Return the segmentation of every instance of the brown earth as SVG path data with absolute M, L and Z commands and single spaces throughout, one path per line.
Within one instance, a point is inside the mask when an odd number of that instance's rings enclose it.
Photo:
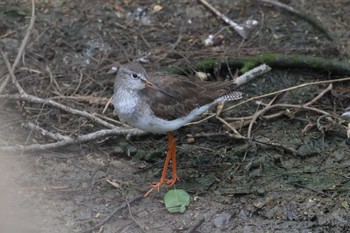
M 195 64 L 208 58 L 217 58 L 219 62 L 210 72 L 215 79 L 230 76 L 224 61 L 229 57 L 251 57 L 268 53 L 309 55 L 344 61 L 349 60 L 350 8 L 348 1 L 338 0 L 282 1 L 317 19 L 335 36 L 335 41 L 303 18 L 276 7 L 254 1 L 209 1 L 220 11 L 241 24 L 251 18 L 259 22 L 246 41 L 197 1 L 114 1 L 110 0 L 92 1 L 36 1 L 36 21 L 22 60 L 15 70 L 18 81 L 28 93 L 45 98 L 49 98 L 78 109 L 101 114 L 104 106 L 113 91 L 113 75 L 106 74 L 112 62 L 124 63 L 151 52 L 145 65 L 147 70 L 159 70 L 171 67 L 194 68 Z M 293 108 L 272 109 L 269 114 L 284 110 L 284 115 L 270 119 L 259 117 L 252 131 L 253 141 L 232 139 L 221 123 L 215 118 L 177 130 L 176 135 L 179 150 L 178 163 L 180 180 L 175 188 L 184 188 L 191 196 L 191 202 L 184 214 L 171 214 L 164 207 L 165 187 L 159 192 L 131 203 L 119 211 L 96 232 L 346 232 L 350 231 L 349 197 L 350 183 L 350 149 L 346 141 L 346 122 L 339 117 L 350 104 L 349 82 L 333 83 L 333 88 L 314 103 L 311 107 L 328 112 L 330 117 L 314 111 L 297 111 Z M 101 138 L 92 142 L 51 150 L 20 153 L 0 152 L 0 232 L 85 232 L 105 220 L 112 212 L 145 192 L 151 182 L 159 178 L 166 149 L 166 135 L 146 135 L 128 137 L 124 135 Z M 97 124 L 54 108 L 26 102 L 9 100 L 2 96 L 0 106 L 0 146 L 23 145 L 51 142 L 46 138 L 21 126 L 22 122 L 33 122 L 50 131 L 75 136 L 100 129 Z M 246 98 L 304 83 L 345 77 L 310 69 L 279 65 L 278 61 L 268 75 L 241 88 Z M 0 4 L 0 30 L 3 47 L 13 63 L 29 22 L 31 11 L 31 1 L 6 1 Z M 281 103 L 302 104 L 312 100 L 328 86 L 324 84 L 300 88 L 290 92 Z M 223 118 L 250 116 L 263 107 L 253 101 L 223 113 Z M 218 35 L 216 44 L 206 47 L 203 42 L 209 34 Z M 10 82 L 1 94 L 17 93 Z M 0 85 L 4 81 L 7 70 L 2 60 Z M 113 108 L 109 107 L 104 116 L 113 118 Z M 239 129 L 242 135 L 247 135 L 247 126 Z M 263 103 L 269 103 L 272 97 L 263 99 Z M 293 148 L 297 153 L 293 154 L 287 148 Z M 115 187 L 106 181 L 114 181 Z M 278 142 L 282 147 L 271 145 Z

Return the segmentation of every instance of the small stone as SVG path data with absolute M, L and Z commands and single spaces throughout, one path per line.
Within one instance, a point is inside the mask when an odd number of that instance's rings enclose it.
M 338 162 L 340 162 L 344 159 L 345 155 L 344 151 L 337 150 L 333 153 L 335 158 Z
M 220 228 L 224 225 L 228 223 L 232 215 L 231 214 L 226 212 L 221 212 L 223 213 L 220 213 L 218 217 L 216 217 L 213 221 L 214 226 L 218 228 Z
M 200 79 L 202 81 L 207 81 L 208 79 L 208 75 L 206 73 L 202 72 L 198 71 L 200 72 L 196 72 L 195 77 Z

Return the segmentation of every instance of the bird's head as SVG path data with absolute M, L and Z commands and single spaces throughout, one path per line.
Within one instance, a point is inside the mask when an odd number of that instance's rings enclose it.
M 150 82 L 147 78 L 147 73 L 140 63 L 132 62 L 119 67 L 117 70 L 117 73 L 115 82 L 115 86 L 117 89 L 117 85 L 120 88 L 128 89 L 133 91 L 137 91 L 141 90 L 145 88 L 149 88 L 169 96 L 171 97 L 168 93 L 159 87 Z

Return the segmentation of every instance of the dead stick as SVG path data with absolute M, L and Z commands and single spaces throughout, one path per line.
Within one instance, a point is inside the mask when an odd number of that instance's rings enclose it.
M 11 78 L 13 83 L 16 87 L 18 91 L 21 95 L 25 95 L 26 94 L 22 87 L 20 85 L 17 81 L 17 80 L 14 74 L 14 70 L 12 69 L 8 59 L 7 56 L 7 54 L 3 52 L 2 48 L 1 50 L 1 54 L 2 56 L 9 73 L 9 75 Z
M 329 39 L 333 41 L 337 41 L 337 39 L 335 35 L 329 30 L 325 27 L 321 21 L 307 13 L 306 14 L 301 12 L 302 11 L 297 10 L 294 8 L 283 3 L 273 0 L 258 0 L 261 2 L 267 3 L 285 10 L 296 15 L 305 20 L 316 27 L 318 29 L 325 34 L 328 38 Z
M 265 64 L 262 64 L 246 72 L 242 75 L 238 77 L 234 80 L 234 83 L 238 86 L 240 86 L 249 82 L 253 79 L 257 77 L 267 73 L 267 72 L 271 71 L 271 67 Z
M 248 129 L 247 137 L 249 138 L 251 137 L 251 133 L 252 127 L 256 120 L 259 116 L 263 116 L 265 112 L 266 112 L 276 107 L 291 107 L 301 109 L 311 110 L 319 113 L 325 115 L 331 115 L 327 112 L 316 108 L 313 108 L 308 106 L 314 103 L 327 93 L 328 91 L 332 90 L 332 84 L 329 85 L 329 86 L 313 99 L 307 103 L 303 105 L 282 104 L 272 104 L 274 100 L 273 100 L 262 109 L 254 114 L 250 123 Z
M 54 140 L 58 141 L 65 140 L 71 140 L 71 137 L 62 135 L 58 133 L 53 133 L 46 130 L 30 122 L 26 122 L 28 123 L 23 123 L 23 126 L 30 129 L 38 132 L 42 135 Z
M 105 130 L 100 130 L 95 132 L 83 135 L 77 136 L 76 138 L 72 138 L 70 137 L 56 142 L 44 144 L 17 145 L 0 147 L 0 151 L 19 151 L 23 152 L 42 151 L 52 149 L 54 149 L 79 143 L 83 143 L 94 140 L 100 138 L 110 136 L 123 134 L 128 135 L 139 135 L 145 132 L 142 131 L 137 129 L 103 129 Z
M 331 115 L 330 113 L 316 108 L 310 107 L 303 105 L 286 104 L 274 104 L 276 105 L 269 106 L 267 110 L 271 110 L 273 108 L 279 108 L 283 107 L 286 108 L 293 108 L 297 109 L 308 110 L 316 112 L 323 115 Z
M 289 107 L 305 109 L 313 111 L 317 111 L 319 109 L 313 108 L 306 108 L 314 103 L 324 95 L 328 92 L 332 90 L 333 86 L 331 83 L 327 88 L 317 95 L 315 98 L 303 105 L 294 105 Z M 268 115 L 262 117 L 265 119 L 272 119 L 280 116 L 284 114 L 284 111 L 281 111 L 281 112 Z M 287 107 L 286 105 L 282 104 L 278 104 L 277 108 L 278 107 Z M 318 112 L 322 114 L 322 113 L 318 111 Z M 322 111 L 321 109 L 320 111 Z
M 247 34 L 243 27 L 233 21 L 223 14 L 217 10 L 210 4 L 205 0 L 197 0 L 205 6 L 220 18 L 226 23 L 230 25 L 243 39 L 247 39 Z
M 187 231 L 185 232 L 187 233 L 191 233 L 196 232 L 197 229 L 204 223 L 205 219 L 203 216 L 197 223 L 196 221 L 196 224 Z
M 23 39 L 21 44 L 14 62 L 11 69 L 12 69 L 12 73 L 18 64 L 20 60 L 24 53 L 25 48 L 27 44 L 29 37 L 34 26 L 35 20 L 35 2 L 36 1 L 32 0 L 32 12 L 30 21 L 25 35 Z M 0 94 L 1 94 L 10 79 L 10 76 L 8 75 L 3 82 L 0 87 Z
M 304 87 L 312 85 L 326 84 L 333 83 L 341 82 L 350 81 L 350 77 L 345 78 L 337 79 L 320 81 L 305 83 L 295 86 L 287 88 L 277 91 L 269 93 L 263 95 L 257 96 L 251 98 L 229 107 L 222 110 L 222 112 L 224 112 L 232 109 L 237 107 L 238 106 L 266 97 L 273 96 L 284 92 L 293 90 Z M 215 116 L 215 114 L 212 115 Z
M 120 129 L 120 128 L 101 119 L 85 111 L 75 109 L 59 103 L 52 100 L 44 99 L 36 96 L 30 95 L 25 93 L 25 94 L 4 95 L 1 95 L 0 98 L 14 99 L 18 99 L 27 101 L 32 103 L 48 105 L 54 107 L 55 107 L 71 114 L 76 115 L 82 116 L 94 122 L 111 129 Z
M 258 76 L 260 76 L 270 71 L 271 69 L 272 68 L 265 64 L 262 64 L 248 71 L 242 75 L 238 77 L 234 80 L 234 82 L 237 86 L 238 87 L 249 82 Z M 217 115 L 217 114 L 214 113 L 204 118 L 194 122 L 191 122 L 185 125 L 189 125 L 198 124 Z M 230 108 L 228 109 L 232 109 L 235 106 L 238 106 L 242 104 L 237 104 Z M 226 109 L 222 110 L 224 111 L 228 110 Z
M 143 197 L 143 195 L 140 195 L 133 198 L 127 203 L 128 202 L 126 202 L 119 206 L 107 217 L 100 223 L 88 230 L 82 233 L 89 233 L 93 231 L 98 229 L 104 225 L 109 221 L 120 211 L 126 207 L 128 207 L 127 206 L 129 202 L 129 205 L 132 204 L 132 203 L 142 199 Z
M 328 87 L 321 92 L 314 98 L 310 101 L 303 105 L 305 106 L 309 106 L 313 104 L 319 100 L 321 98 L 327 93 L 333 89 L 333 85 L 332 83 L 328 85 Z
M 274 101 L 271 101 L 266 107 L 260 110 L 253 114 L 251 121 L 248 127 L 247 137 L 250 138 L 251 138 L 251 133 L 253 125 L 256 121 L 258 117 L 262 115 L 270 109 L 271 103 Z

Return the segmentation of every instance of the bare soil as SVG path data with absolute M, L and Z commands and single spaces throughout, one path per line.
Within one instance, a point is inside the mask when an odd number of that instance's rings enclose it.
M 190 125 L 177 131 L 179 181 L 175 187 L 184 189 L 191 194 L 191 204 L 183 214 L 171 214 L 165 209 L 163 198 L 167 191 L 166 187 L 148 197 L 129 203 L 132 198 L 142 195 L 149 187 L 150 183 L 159 179 L 166 151 L 166 135 L 119 136 L 108 137 L 91 142 L 52 150 L 27 153 L 0 152 L 0 232 L 85 232 L 102 222 L 116 210 L 121 209 L 94 232 L 325 232 L 350 232 L 350 148 L 347 142 L 346 129 L 347 123 L 339 117 L 350 104 L 349 82 L 339 82 L 311 106 L 332 114 L 330 118 L 318 112 L 288 108 L 272 109 L 269 114 L 285 110 L 283 115 L 270 119 L 259 117 L 253 127 L 253 138 L 265 144 L 233 139 L 219 120 L 212 118 L 199 124 Z M 115 1 L 109 0 L 87 1 L 49 1 L 37 0 L 36 5 L 36 21 L 22 61 L 15 71 L 18 81 L 28 93 L 53 100 L 88 112 L 101 114 L 104 106 L 113 93 L 113 76 L 106 73 L 113 62 L 125 63 L 150 52 L 149 61 L 145 66 L 147 70 L 163 70 L 170 67 L 193 68 L 197 62 L 213 57 L 224 64 L 228 57 L 255 56 L 268 53 L 309 55 L 344 61 L 349 61 L 350 7 L 348 1 L 338 0 L 282 1 L 315 18 L 337 38 L 333 42 L 326 34 L 302 18 L 279 8 L 253 1 L 210 1 L 214 7 L 239 23 L 253 18 L 259 22 L 246 41 L 197 1 Z M 0 98 L 0 146 L 21 145 L 50 142 L 48 138 L 24 128 L 21 124 L 28 121 L 36 123 L 45 129 L 65 135 L 74 136 L 97 130 L 102 127 L 87 120 L 47 106 Z M 277 66 L 268 75 L 241 88 L 246 98 L 304 83 L 343 77 L 311 69 Z M 3 47 L 12 63 L 25 34 L 31 13 L 31 1 L 5 1 L 0 4 L 0 30 Z M 307 86 L 290 92 L 281 103 L 303 104 L 313 99 L 326 88 L 328 84 Z M 223 118 L 250 116 L 263 107 L 253 101 L 223 113 Z M 236 73 L 223 65 L 217 65 L 211 72 L 213 78 L 225 78 Z M 206 47 L 202 43 L 210 34 L 217 35 L 216 44 Z M 16 88 L 9 82 L 2 94 L 16 94 Z M 0 85 L 8 72 L 2 60 Z M 116 119 L 110 106 L 104 116 Z M 238 129 L 243 136 L 247 134 L 246 126 Z M 263 104 L 272 101 L 270 97 L 262 99 Z M 294 154 L 286 148 L 292 148 L 298 153 Z

